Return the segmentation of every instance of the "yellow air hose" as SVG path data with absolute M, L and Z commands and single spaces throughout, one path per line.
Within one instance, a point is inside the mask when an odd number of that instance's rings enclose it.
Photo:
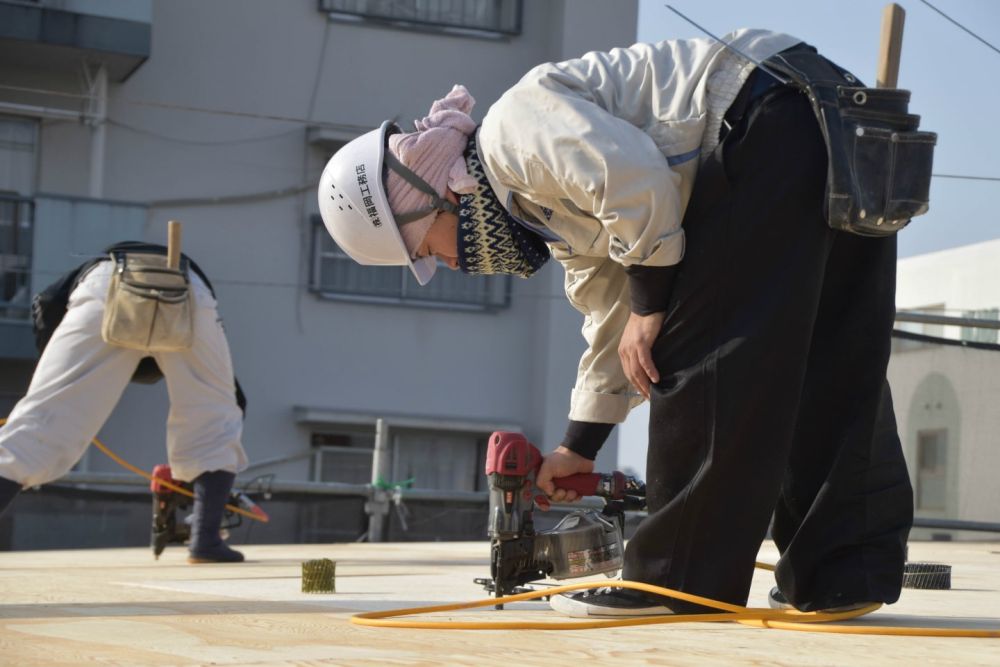
M 916 627 L 833 625 L 828 622 L 848 620 L 873 612 L 883 605 L 875 604 L 849 611 L 835 613 L 805 612 L 743 607 L 645 583 L 629 581 L 574 583 L 500 598 L 489 598 L 468 602 L 407 608 L 355 614 L 350 619 L 350 623 L 363 626 L 419 629 L 484 630 L 516 630 L 527 629 L 550 630 L 574 630 L 691 622 L 735 622 L 756 627 L 803 631 L 872 635 L 1000 638 L 1000 629 L 988 630 Z M 571 591 L 599 588 L 610 585 L 637 590 L 690 602 L 719 610 L 726 613 L 685 614 L 574 621 L 440 621 L 400 620 L 396 617 L 479 608 L 530 600 Z M 758 562 L 755 567 L 773 571 L 775 566 Z
M 142 477 L 188 497 L 194 498 L 194 494 L 186 488 L 160 478 L 155 478 L 150 474 L 128 462 L 116 454 L 105 445 L 95 436 L 92 440 L 92 444 L 114 461 L 126 469 Z M 268 522 L 268 517 L 260 516 L 236 506 L 228 504 L 224 507 L 233 512 L 257 521 Z M 7 418 L 0 418 L 0 427 L 6 423 Z

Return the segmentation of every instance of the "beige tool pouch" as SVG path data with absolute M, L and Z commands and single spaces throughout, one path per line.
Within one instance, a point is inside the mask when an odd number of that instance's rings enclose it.
M 180 269 L 168 269 L 166 256 L 149 253 L 127 252 L 113 252 L 112 259 L 116 265 L 108 291 L 102 327 L 102 337 L 108 344 L 150 352 L 170 352 L 190 349 L 193 340 L 195 304 L 188 278 L 186 258 L 182 258 Z

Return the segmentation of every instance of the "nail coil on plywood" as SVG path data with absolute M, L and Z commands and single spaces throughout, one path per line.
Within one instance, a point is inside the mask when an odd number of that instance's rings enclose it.
M 303 562 L 302 567 L 301 589 L 303 593 L 335 593 L 335 573 L 336 563 L 329 559 L 317 559 Z
M 951 588 L 951 565 L 932 563 L 909 562 L 904 565 L 903 588 L 947 590 Z

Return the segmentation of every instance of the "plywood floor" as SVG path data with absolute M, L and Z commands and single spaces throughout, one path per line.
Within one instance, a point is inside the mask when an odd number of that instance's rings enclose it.
M 969 639 L 854 636 L 756 629 L 732 624 L 691 624 L 574 631 L 456 631 L 366 628 L 348 623 L 352 613 L 485 597 L 471 579 L 488 575 L 488 544 L 483 542 L 245 546 L 247 564 L 187 566 L 184 549 L 173 547 L 155 562 L 147 549 L 25 552 L 0 553 L 0 665 L 476 665 L 737 665 L 1000 665 L 1000 639 Z M 901 602 L 870 615 L 860 623 L 1000 628 L 1000 543 L 910 543 L 910 560 L 952 564 L 952 591 L 904 590 Z M 337 560 L 337 594 L 301 594 L 301 562 L 323 557 Z M 495 609 L 454 612 L 445 619 L 556 619 L 545 603 L 531 602 Z M 766 592 L 772 584 L 770 573 L 757 572 L 749 605 L 766 607 Z M 760 559 L 774 561 L 774 547 L 766 544 Z

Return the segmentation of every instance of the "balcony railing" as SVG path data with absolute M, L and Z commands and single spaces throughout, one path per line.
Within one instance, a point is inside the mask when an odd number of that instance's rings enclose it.
M 106 69 L 111 82 L 124 82 L 151 54 L 152 0 L 0 0 L 0 49 L 4 54 L 4 62 L 22 63 L 22 67 L 36 68 L 62 76 L 71 76 L 74 81 L 83 65 L 99 61 Z
M 521 0 L 319 0 L 320 11 L 326 12 L 334 19 L 356 21 L 370 21 L 396 27 L 488 37 L 502 37 L 521 34 Z

